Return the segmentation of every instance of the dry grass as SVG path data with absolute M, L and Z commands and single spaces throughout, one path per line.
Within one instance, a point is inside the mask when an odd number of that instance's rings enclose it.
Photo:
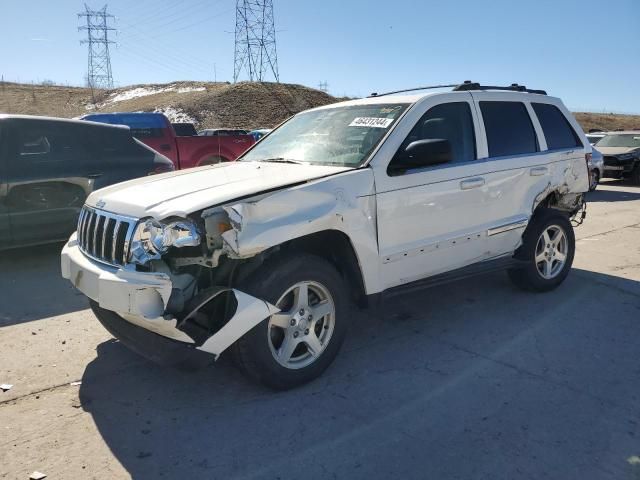
M 630 115 L 598 113 L 593 113 L 577 112 L 575 114 L 576 118 L 581 125 L 585 132 L 587 132 L 591 129 L 597 129 L 605 131 L 620 130 L 640 129 L 640 115 Z
M 96 104 L 93 103 L 91 91 L 86 88 L 51 86 L 36 86 L 7 83 L 0 85 L 0 112 L 11 113 L 72 117 L 95 111 L 111 112 L 120 111 L 152 111 L 158 108 L 173 107 L 194 118 L 197 128 L 231 127 L 236 128 L 271 128 L 295 113 L 310 108 L 335 102 L 335 98 L 321 91 L 298 85 L 279 83 L 258 83 L 242 82 L 237 84 L 192 82 L 174 82 L 167 85 L 136 85 L 110 91 L 95 92 Z M 170 86 L 174 86 L 173 90 L 115 102 L 108 102 L 114 95 L 140 87 L 158 90 Z M 205 89 L 201 91 L 179 92 L 179 88 L 188 89 Z
M 90 89 L 74 87 L 32 85 L 9 83 L 0 83 L 0 112 L 65 117 L 74 117 L 93 111 L 152 111 L 158 108 L 174 107 L 195 119 L 196 128 L 271 128 L 293 114 L 306 109 L 335 102 L 340 100 L 318 90 L 299 85 L 279 83 L 257 83 L 243 82 L 236 84 L 204 82 L 186 82 L 180 81 L 169 84 L 136 85 L 109 91 L 96 91 L 92 93 Z M 640 115 L 630 115 L 587 113 L 580 112 L 575 115 L 585 131 L 595 128 L 606 130 L 640 128 Z M 173 86 L 174 90 L 112 103 L 107 101 L 114 95 L 139 87 L 150 89 L 159 89 Z M 192 89 L 197 88 L 205 90 L 179 93 L 178 88 Z

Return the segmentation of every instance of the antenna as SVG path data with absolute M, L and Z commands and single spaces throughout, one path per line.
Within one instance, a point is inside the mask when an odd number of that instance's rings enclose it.
M 247 72 L 250 81 L 263 82 L 269 69 L 275 79 L 279 83 L 275 31 L 275 25 L 273 11 L 273 0 L 236 0 L 236 16 L 234 62 L 234 83 L 237 82 L 243 69 Z
M 90 88 L 108 89 L 113 88 L 113 82 L 110 59 L 109 45 L 115 43 L 108 38 L 109 31 L 115 31 L 115 28 L 109 26 L 108 22 L 115 17 L 107 12 L 107 4 L 100 10 L 93 10 L 85 3 L 85 11 L 77 14 L 79 18 L 83 18 L 84 25 L 77 27 L 79 31 L 87 30 L 87 39 L 80 42 L 82 44 L 88 44 L 88 60 L 87 83 Z

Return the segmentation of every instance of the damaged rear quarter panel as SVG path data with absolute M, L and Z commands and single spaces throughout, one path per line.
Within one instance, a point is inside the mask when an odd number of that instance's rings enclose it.
M 555 193 L 559 208 L 566 210 L 572 210 L 578 206 L 581 197 L 588 189 L 588 169 L 584 153 L 580 148 L 572 151 L 563 151 L 550 154 L 555 157 L 549 166 L 550 170 L 550 174 L 547 178 L 547 182 L 543 187 L 531 192 L 533 198 L 530 203 L 531 207 L 531 213 L 535 212 L 536 207 L 550 195 Z
M 234 228 L 222 234 L 225 244 L 226 253 L 232 258 L 247 258 L 290 240 L 326 230 L 337 230 L 346 234 L 350 239 L 359 263 L 367 293 L 378 292 L 378 258 L 375 203 L 375 190 L 373 174 L 370 168 L 362 168 L 279 191 L 254 201 L 250 200 L 229 205 L 225 207 Z

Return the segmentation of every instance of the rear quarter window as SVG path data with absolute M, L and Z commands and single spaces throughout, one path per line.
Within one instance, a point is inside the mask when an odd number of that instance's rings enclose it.
M 582 146 L 578 136 L 573 129 L 563 113 L 555 106 L 550 104 L 532 103 L 532 106 L 539 121 L 546 139 L 548 149 L 553 150 L 571 148 Z
M 92 163 L 97 162 L 104 162 L 120 164 L 124 164 L 130 162 L 134 158 L 141 158 L 152 159 L 154 155 L 152 151 L 146 148 L 135 140 L 130 132 L 126 130 L 103 127 L 93 127 L 86 137 L 87 147 L 92 152 L 88 160 Z
M 525 105 L 521 102 L 499 101 L 479 101 L 486 132 L 489 152 L 489 157 L 497 157 L 519 155 L 538 152 L 537 137 L 530 117 Z

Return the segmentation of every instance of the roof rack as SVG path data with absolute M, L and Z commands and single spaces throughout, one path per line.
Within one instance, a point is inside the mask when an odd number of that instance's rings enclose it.
M 401 93 L 439 88 L 445 88 L 458 87 L 460 84 L 445 84 L 443 85 L 438 85 L 419 87 L 407 89 L 393 91 L 381 93 L 374 92 L 370 94 L 368 98 L 383 96 Z
M 497 86 L 481 85 L 480 83 L 467 80 L 462 84 L 455 86 L 454 91 L 482 90 L 490 90 L 511 91 L 524 92 L 543 95 L 547 95 L 547 92 L 543 90 L 533 89 L 529 89 L 525 86 L 514 83 L 509 86 Z
M 380 93 L 374 92 L 370 94 L 368 98 L 377 97 L 401 93 L 441 88 L 453 88 L 453 91 L 486 90 L 514 91 L 531 93 L 543 95 L 547 95 L 547 92 L 543 90 L 529 89 L 525 86 L 514 83 L 509 86 L 495 86 L 481 85 L 480 83 L 467 80 L 460 84 L 445 84 L 412 88 Z

